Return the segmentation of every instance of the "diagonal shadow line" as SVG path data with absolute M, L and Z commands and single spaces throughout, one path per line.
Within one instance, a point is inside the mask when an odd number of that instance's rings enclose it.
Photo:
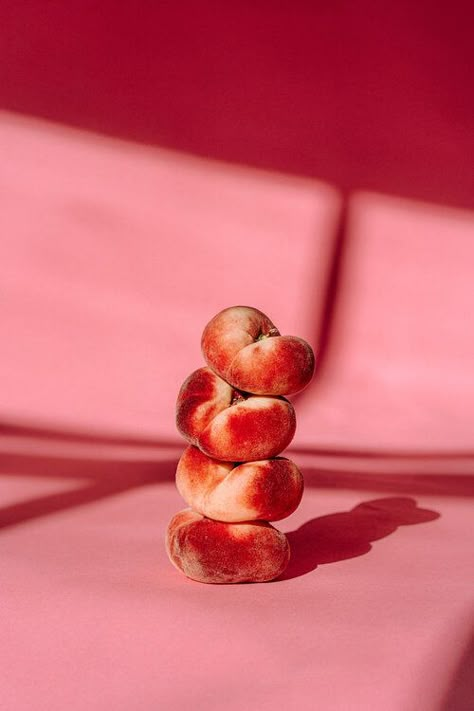
M 329 270 L 326 293 L 323 299 L 323 312 L 318 331 L 315 335 L 315 343 L 317 344 L 319 365 L 317 369 L 315 382 L 321 378 L 325 367 L 332 331 L 337 304 L 343 272 L 344 257 L 347 249 L 348 223 L 348 195 L 343 193 L 339 218 L 335 232 L 331 265 Z M 303 393 L 310 391 L 309 387 Z
M 87 504 L 121 493 L 156 483 L 173 479 L 176 462 L 172 460 L 157 462 L 93 462 L 58 459 L 54 460 L 57 466 L 55 471 L 41 472 L 40 476 L 62 476 L 68 476 L 68 470 L 64 468 L 66 463 L 72 465 L 74 473 L 70 476 L 77 479 L 82 470 L 81 479 L 90 478 L 91 482 L 76 489 L 58 492 L 44 496 L 40 496 L 1 508 L 0 513 L 0 529 L 8 528 L 28 521 Z M 89 477 L 83 472 L 88 463 L 95 466 L 94 476 Z M 25 468 L 22 474 L 36 474 L 34 457 L 29 468 Z M 104 465 L 105 480 L 100 474 Z
M 314 378 L 310 385 L 303 391 L 290 397 L 292 402 L 300 402 L 313 392 L 313 390 L 323 375 L 327 359 L 337 303 L 343 271 L 343 261 L 346 249 L 347 239 L 348 207 L 349 203 L 347 193 L 342 194 L 340 211 L 334 234 L 332 253 L 327 277 L 325 293 L 322 299 L 322 307 L 320 319 L 316 319 L 317 327 L 312 339 L 315 348 L 316 360 L 316 369 Z
M 107 483 L 99 483 L 64 492 L 59 492 L 45 496 L 39 497 L 5 507 L 0 511 L 0 530 L 24 523 L 34 519 L 97 501 L 104 498 L 144 485 L 144 483 L 138 484 L 115 484 Z

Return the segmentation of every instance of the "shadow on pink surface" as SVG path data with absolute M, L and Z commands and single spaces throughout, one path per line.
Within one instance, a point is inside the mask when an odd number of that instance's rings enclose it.
M 174 479 L 176 460 L 154 461 L 127 461 L 57 456 L 32 456 L 17 454 L 4 454 L 0 474 L 24 475 L 30 477 L 64 478 L 82 480 L 87 479 L 88 483 L 70 491 L 61 491 L 5 506 L 0 510 L 0 529 L 9 528 L 35 519 L 81 506 L 134 489 Z M 286 580 L 310 573 L 320 564 L 337 562 L 366 554 L 372 549 L 371 543 L 394 533 L 398 527 L 431 521 L 439 517 L 439 512 L 418 508 L 414 498 L 398 497 L 363 502 L 350 511 L 315 518 L 288 535 L 292 553 L 290 565 L 280 580 Z M 385 477 L 371 478 L 371 489 L 397 487 L 404 492 L 421 487 L 429 491 L 433 483 L 437 491 L 447 484 L 445 477 L 420 477 L 416 483 L 409 476 L 403 475 L 386 481 Z M 346 487 L 353 489 L 360 488 L 361 474 L 346 474 Z M 336 488 L 342 486 L 340 473 L 327 477 L 322 485 Z M 320 486 L 316 471 L 306 485 Z
M 347 250 L 349 197 L 341 192 L 341 203 L 337 222 L 333 231 L 331 255 L 328 265 L 328 271 L 326 281 L 326 288 L 323 295 L 320 317 L 315 323 L 311 342 L 317 345 L 316 361 L 317 365 L 315 377 L 310 386 L 301 392 L 290 397 L 291 401 L 295 403 L 307 398 L 308 394 L 312 392 L 315 386 L 323 376 L 326 363 L 337 305 L 337 299 L 343 273 L 343 261 Z M 321 297 L 316 287 L 312 303 L 317 304 Z
M 0 509 L 0 528 L 6 528 L 145 486 L 174 480 L 176 463 L 183 446 L 173 441 L 154 441 L 137 438 L 123 438 L 97 433 L 55 431 L 46 428 L 5 424 L 2 428 L 3 438 L 0 474 L 4 476 L 71 480 L 78 480 L 77 488 L 15 502 Z M 438 459 L 436 453 L 345 452 L 339 461 L 340 452 L 304 448 L 304 452 L 315 457 L 332 453 L 336 463 L 332 469 L 302 465 L 306 487 L 360 491 L 376 491 L 409 495 L 474 496 L 474 477 L 469 474 L 407 473 L 406 468 L 399 473 L 393 470 L 393 464 L 415 458 L 432 462 Z M 315 557 L 331 556 L 331 548 L 340 532 L 343 559 L 369 551 L 371 541 L 394 532 L 397 526 L 432 520 L 439 514 L 417 508 L 413 498 L 397 497 L 361 504 L 352 511 L 315 519 L 289 535 L 296 552 L 295 570 L 312 570 Z M 328 532 L 326 553 L 319 547 L 311 553 L 315 539 L 319 538 L 322 528 Z M 359 471 L 371 457 L 376 457 L 377 470 Z M 449 459 L 456 461 L 456 453 L 439 455 L 439 460 L 449 466 Z M 344 454 L 352 459 L 344 467 Z M 358 461 L 358 469 L 352 467 Z
M 181 5 L 146 3 L 138 14 L 132 6 L 108 1 L 84 9 L 82 3 L 8 3 L 2 19 L 0 64 L 3 68 L 0 103 L 5 108 L 116 136 L 272 170 L 319 177 L 348 190 L 363 188 L 462 206 L 472 205 L 470 158 L 472 151 L 470 75 L 471 36 L 468 8 L 448 12 L 429 3 L 398 2 L 383 6 L 370 0 L 360 3 L 245 3 L 187 2 L 185 10 Z
M 0 469 L 0 474 L 18 476 L 78 480 L 77 488 L 65 491 L 60 491 L 13 503 L 0 508 L 0 529 L 7 528 L 56 513 L 81 506 L 134 489 L 164 481 L 173 481 L 176 464 L 174 460 L 157 461 L 100 459 L 88 458 L 40 455 L 32 456 L 17 454 L 3 454 Z
M 181 443 L 178 438 L 166 440 L 162 438 L 158 439 L 145 436 L 141 437 L 95 431 L 64 429 L 59 430 L 47 425 L 1 422 L 0 427 L 0 436 L 10 438 L 25 438 L 39 441 L 57 443 L 63 442 L 96 445 L 111 445 L 117 447 L 129 446 L 133 447 L 159 449 L 165 447 L 178 447 Z
M 51 442 L 53 447 L 59 443 L 81 444 L 94 446 L 109 445 L 115 448 L 129 447 L 141 449 L 161 450 L 165 448 L 180 450 L 184 447 L 183 440 L 177 437 L 168 439 L 129 435 L 121 433 L 68 429 L 56 429 L 45 424 L 10 422 L 0 422 L 0 436 L 12 443 L 16 441 L 20 442 L 24 439 L 38 443 Z M 397 461 L 410 460 L 434 461 L 466 459 L 471 464 L 470 473 L 474 474 L 474 451 L 469 449 L 456 451 L 447 450 L 423 449 L 389 450 L 385 448 L 362 448 L 352 449 L 340 447 L 305 446 L 292 444 L 287 452 L 290 456 L 297 455 L 314 455 L 328 457 L 334 460 L 349 458 L 363 460 L 393 460 Z M 312 469 L 305 467 L 306 476 L 312 476 Z M 474 494 L 474 490 L 469 488 L 467 493 Z M 324 471 L 317 469 L 313 473 Z M 0 450 L 2 444 L 0 439 Z
M 405 497 L 374 499 L 363 502 L 347 512 L 340 512 L 312 519 L 296 530 L 287 534 L 291 549 L 291 559 L 288 567 L 279 580 L 286 580 L 304 575 L 316 569 L 318 565 L 332 563 L 364 555 L 372 549 L 372 542 L 391 535 L 401 526 L 428 522 L 439 518 L 440 514 L 432 510 L 419 508 L 414 499 Z
M 442 474 L 424 473 L 411 474 L 404 468 L 400 473 L 394 472 L 392 467 L 383 471 L 383 455 L 378 462 L 379 471 L 355 471 L 349 466 L 343 469 L 335 467 L 328 470 L 320 468 L 303 468 L 306 487 L 340 489 L 348 489 L 360 491 L 378 491 L 390 493 L 406 493 L 423 495 L 474 497 L 474 476 L 470 474 L 455 474 L 447 472 Z M 393 458 L 389 454 L 386 458 L 386 463 L 393 462 Z M 432 456 L 428 461 L 434 461 Z
M 474 697 L 474 629 L 473 629 L 470 640 L 463 653 L 444 700 L 439 711 L 471 711 Z

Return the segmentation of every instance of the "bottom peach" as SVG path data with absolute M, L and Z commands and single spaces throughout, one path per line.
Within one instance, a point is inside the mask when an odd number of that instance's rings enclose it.
M 174 566 L 188 577 L 199 582 L 224 584 L 250 582 L 265 582 L 278 577 L 288 565 L 290 554 L 289 544 L 285 535 L 265 521 L 256 521 L 240 523 L 227 523 L 209 519 L 189 509 L 185 509 L 174 516 L 168 526 L 166 538 L 166 548 L 169 557 Z

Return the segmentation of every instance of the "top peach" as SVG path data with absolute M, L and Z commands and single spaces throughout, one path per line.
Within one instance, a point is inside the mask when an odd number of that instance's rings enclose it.
M 289 395 L 300 391 L 308 385 L 313 375 L 315 362 L 313 351 L 307 342 L 302 339 L 291 336 L 281 336 L 278 330 L 266 315 L 255 308 L 244 306 L 233 306 L 225 309 L 217 314 L 205 327 L 201 342 L 202 352 L 209 367 L 235 388 L 250 393 L 260 395 Z

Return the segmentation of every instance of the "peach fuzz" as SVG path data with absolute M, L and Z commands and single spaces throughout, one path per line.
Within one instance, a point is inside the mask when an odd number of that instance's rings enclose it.
M 180 390 L 177 401 L 176 420 L 177 428 L 187 441 L 212 458 L 230 462 L 253 461 L 275 457 L 289 445 L 294 435 L 296 427 L 296 419 L 293 407 L 285 398 L 254 396 L 236 391 L 209 368 L 203 367 L 192 373 L 185 381 Z
M 218 461 L 208 457 L 194 446 L 189 446 L 184 452 L 177 466 L 176 483 L 179 492 L 189 506 L 195 511 L 209 518 L 229 522 L 238 522 L 263 519 L 267 521 L 275 521 L 283 519 L 295 511 L 301 500 L 303 492 L 303 476 L 294 463 L 282 457 L 239 464 Z
M 173 565 L 188 577 L 198 582 L 223 584 L 251 582 L 265 582 L 278 577 L 285 569 L 289 561 L 290 551 L 286 536 L 267 522 L 260 521 L 241 523 L 228 523 L 212 520 L 186 508 L 174 516 L 168 526 L 166 538 L 166 550 Z
M 313 352 L 309 344 L 302 339 L 292 336 L 283 336 L 266 315 L 257 309 L 245 306 L 233 306 L 225 309 L 212 318 L 205 328 L 201 340 L 202 352 L 208 366 L 234 387 L 245 392 L 261 395 L 287 395 L 301 391 L 308 385 L 314 373 L 315 361 Z

